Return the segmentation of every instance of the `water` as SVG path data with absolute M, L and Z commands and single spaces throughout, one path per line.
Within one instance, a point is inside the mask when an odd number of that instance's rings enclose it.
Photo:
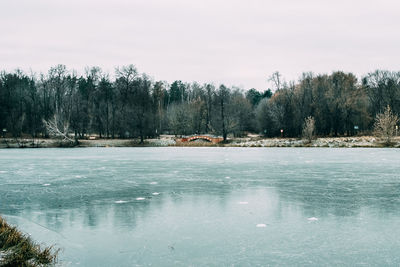
M 78 148 L 74 149 L 32 149 L 0 150 L 0 214 L 38 241 L 62 248 L 60 264 L 64 266 L 200 266 L 331 265 L 381 265 L 400 266 L 400 153 L 398 149 L 223 148 Z

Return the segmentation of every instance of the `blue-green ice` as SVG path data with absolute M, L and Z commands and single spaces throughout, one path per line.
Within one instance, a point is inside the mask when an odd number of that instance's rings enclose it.
M 400 149 L 260 148 L 101 148 L 0 150 L 0 214 L 35 240 L 47 245 L 55 244 L 61 250 L 59 263 L 63 266 L 238 266 L 293 265 L 322 266 L 329 265 L 350 265 L 400 266 Z

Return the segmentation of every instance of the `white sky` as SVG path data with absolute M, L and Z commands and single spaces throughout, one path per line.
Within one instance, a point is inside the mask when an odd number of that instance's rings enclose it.
M 9 71 L 19 68 L 43 72 L 57 64 L 64 64 L 83 73 L 85 66 L 99 66 L 112 74 L 116 66 L 134 64 L 140 72 L 145 72 L 155 79 L 171 82 L 175 80 L 222 83 L 263 90 L 271 86 L 266 77 L 278 69 L 287 80 L 296 79 L 305 71 L 324 73 L 336 70 L 350 71 L 358 75 L 365 74 L 378 68 L 382 69 L 399 70 L 400 56 L 400 1 L 393 0 L 248 0 L 108 0 L 0 0 L 0 69 Z

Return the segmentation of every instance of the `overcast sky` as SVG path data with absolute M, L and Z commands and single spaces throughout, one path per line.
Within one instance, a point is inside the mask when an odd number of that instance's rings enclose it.
M 335 70 L 351 71 L 359 75 L 378 69 L 400 70 L 400 2 L 396 0 L 328 0 L 196 0 L 40 0 L 0 0 L 0 70 L 31 69 L 37 72 L 44 71 L 57 64 L 64 64 L 83 73 L 85 66 L 99 66 L 112 73 L 117 65 L 135 64 L 140 72 L 145 72 L 155 79 L 171 82 L 175 80 L 221 83 L 262 90 L 270 86 L 266 78 L 273 72 L 279 70 L 287 80 L 297 79 L 304 72 L 326 73 Z

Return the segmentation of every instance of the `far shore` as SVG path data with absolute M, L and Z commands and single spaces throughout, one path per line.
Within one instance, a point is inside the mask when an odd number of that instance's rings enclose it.
M 335 137 L 328 137 L 316 138 L 310 142 L 306 140 L 298 138 L 265 138 L 255 135 L 242 138 L 228 138 L 227 142 L 223 142 L 216 144 L 203 140 L 197 140 L 190 142 L 181 142 L 180 139 L 172 135 L 164 135 L 159 138 L 151 139 L 147 139 L 142 143 L 137 139 L 79 139 L 77 144 L 68 143 L 57 139 L 27 138 L 0 138 L 0 148 L 45 148 L 68 147 L 168 147 L 172 146 L 181 147 L 317 147 L 340 148 L 356 148 L 363 147 L 374 148 L 391 147 L 400 148 L 400 137 L 394 137 L 391 143 L 387 144 L 382 140 L 373 136 Z

